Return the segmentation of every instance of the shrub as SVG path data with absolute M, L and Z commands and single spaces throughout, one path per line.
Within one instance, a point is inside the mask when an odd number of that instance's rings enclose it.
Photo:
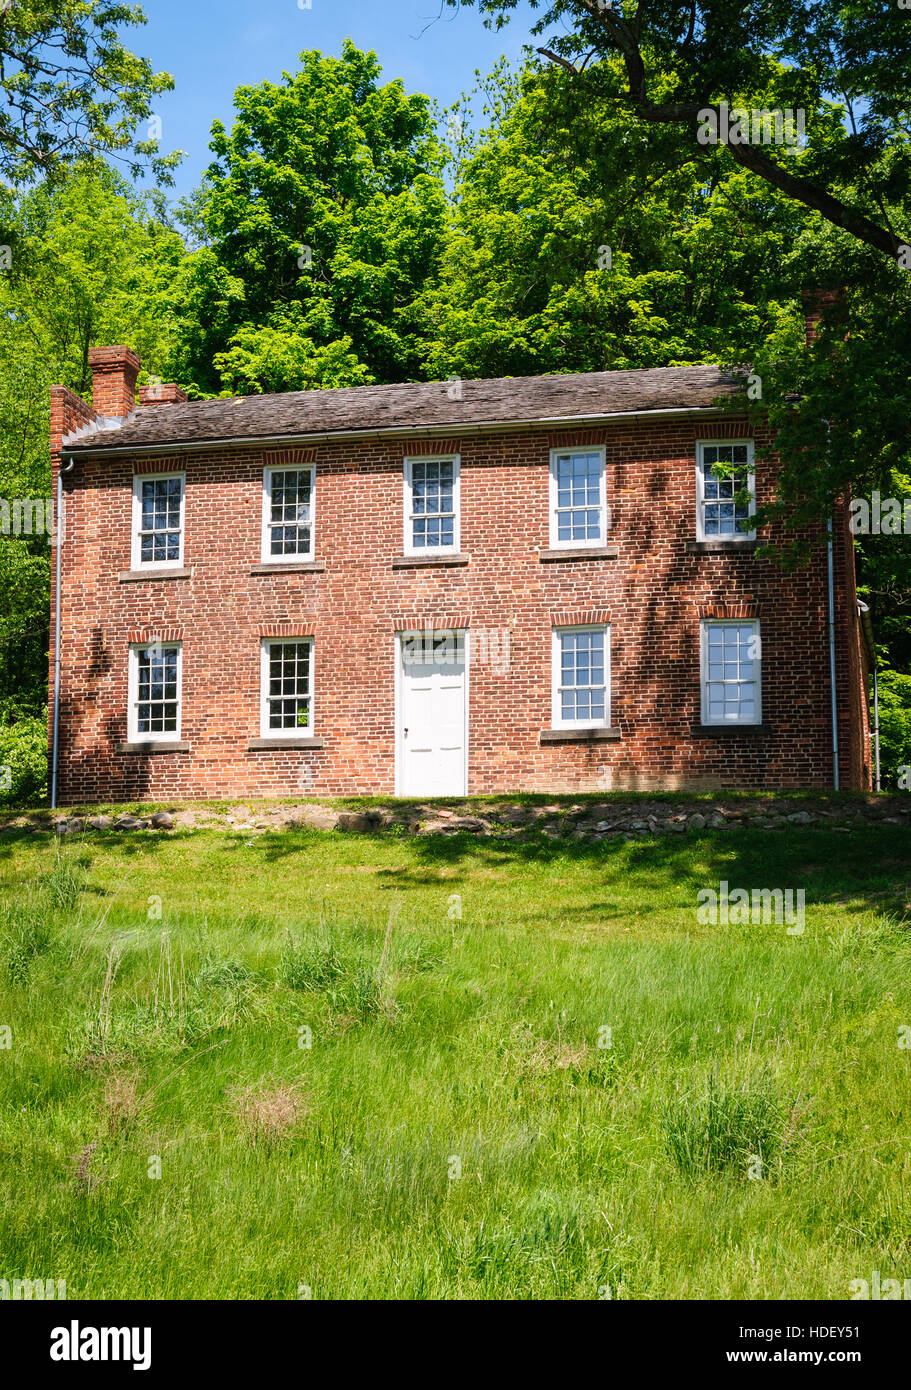
M 880 671 L 878 680 L 879 688 L 881 762 L 881 785 L 884 792 L 903 788 L 899 780 L 901 767 L 911 768 L 911 676 L 890 670 Z M 907 776 L 903 787 L 908 788 Z
M 25 805 L 43 801 L 47 795 L 48 772 L 47 759 L 47 719 L 35 717 L 20 717 L 15 722 L 0 724 L 0 805 Z

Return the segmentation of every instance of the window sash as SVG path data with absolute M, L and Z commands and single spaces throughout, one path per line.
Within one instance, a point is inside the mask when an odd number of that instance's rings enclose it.
M 133 539 L 131 551 L 131 564 L 134 569 L 150 569 L 180 566 L 183 562 L 185 519 L 185 474 L 181 473 L 154 474 L 135 474 L 133 481 Z
M 315 547 L 315 466 L 268 467 L 264 468 L 261 558 L 266 563 L 281 563 L 313 559 Z M 297 478 L 296 489 L 305 491 L 306 501 L 301 501 L 298 495 L 290 504 L 285 496 L 286 484 L 275 480 L 293 477 Z M 277 542 L 281 549 L 272 549 Z M 290 549 L 283 548 L 290 543 Z
M 737 522 L 753 517 L 756 509 L 755 496 L 754 446 L 752 440 L 730 440 L 726 441 L 700 441 L 697 446 L 696 479 L 697 501 L 697 540 L 752 541 L 756 536 L 755 529 L 743 529 Z M 716 463 L 733 465 L 736 471 L 720 478 L 712 470 Z M 734 499 L 745 487 L 749 494 L 749 504 L 736 503 Z M 743 459 L 734 458 L 742 451 Z
M 456 455 L 406 458 L 404 469 L 404 554 L 421 555 L 445 553 L 458 553 L 460 545 L 460 457 Z M 444 481 L 446 470 L 450 476 Z
M 582 627 L 552 629 L 552 728 L 592 728 L 609 727 L 611 714 L 610 655 L 610 628 L 607 624 Z
M 758 621 L 719 621 L 703 621 L 701 637 L 702 724 L 707 725 L 754 725 L 761 723 L 761 653 L 758 649 L 760 631 Z M 750 656 L 750 649 L 755 644 L 757 648 L 756 655 Z
M 608 521 L 607 516 L 604 448 L 552 451 L 550 469 L 550 548 L 578 549 L 603 546 L 606 542 Z
M 178 741 L 180 737 L 182 714 L 182 643 L 152 643 L 132 644 L 130 650 L 128 691 L 128 742 Z
M 296 637 L 287 639 L 263 639 L 261 646 L 261 700 L 260 731 L 262 737 L 313 737 L 314 695 L 314 643 L 312 638 Z

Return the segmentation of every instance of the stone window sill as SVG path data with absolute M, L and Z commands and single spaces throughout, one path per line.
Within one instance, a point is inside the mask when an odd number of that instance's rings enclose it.
M 470 556 L 466 554 L 427 554 L 429 555 L 399 556 L 392 559 L 392 569 L 398 569 L 424 567 L 448 567 L 465 566 L 470 563 Z
M 616 544 L 599 547 L 557 548 L 539 551 L 539 560 L 543 562 L 560 562 L 580 560 L 607 559 L 616 559 L 619 555 L 619 548 Z
M 248 751 L 260 751 L 290 749 L 323 749 L 326 745 L 325 739 L 320 737 L 275 737 L 273 738 L 262 738 L 249 741 L 247 745 Z
M 731 554 L 741 552 L 751 553 L 756 550 L 758 543 L 757 539 L 739 540 L 720 539 L 722 540 L 688 540 L 685 547 L 686 553 L 695 554 Z
M 741 724 L 732 722 L 728 724 L 709 725 L 695 724 L 691 726 L 690 733 L 695 736 L 712 737 L 746 736 L 765 735 L 773 731 L 768 723 L 756 724 Z
M 620 727 L 608 727 L 577 729 L 549 729 L 540 731 L 540 743 L 620 741 L 622 734 Z
M 190 744 L 186 741 L 147 741 L 145 742 L 128 742 L 117 745 L 117 752 L 125 754 L 148 755 L 190 751 Z
M 145 568 L 123 571 L 118 574 L 118 582 L 151 581 L 165 579 L 183 579 L 192 577 L 192 569 L 185 567 L 168 567 L 159 569 L 153 568 Z
M 287 562 L 264 562 L 252 565 L 250 569 L 250 575 L 310 572 L 323 572 L 326 567 L 325 562 L 319 561 L 291 561 Z

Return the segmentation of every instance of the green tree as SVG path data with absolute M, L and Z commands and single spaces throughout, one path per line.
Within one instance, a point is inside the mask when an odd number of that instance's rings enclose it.
M 584 91 L 598 84 L 604 65 L 588 66 L 593 55 L 616 61 L 624 83 L 614 99 L 632 124 L 684 128 L 693 143 L 706 109 L 765 107 L 822 112 L 828 98 L 844 103 L 847 122 L 843 137 L 836 145 L 817 139 L 810 123 L 807 148 L 797 164 L 788 146 L 735 137 L 725 147 L 739 165 L 858 240 L 894 259 L 905 239 L 895 224 L 895 209 L 907 200 L 911 168 L 907 137 L 907 115 L 911 57 L 905 9 L 876 0 L 752 0 L 733 6 L 726 0 L 650 0 L 530 0 L 542 16 L 532 29 L 535 36 L 552 35 L 537 51 L 571 72 Z M 507 20 L 517 0 L 477 0 L 479 10 L 498 26 Z
M 122 161 L 135 176 L 148 166 L 157 179 L 166 182 L 181 153 L 161 157 L 158 140 L 150 130 L 142 140 L 140 126 L 150 118 L 153 99 L 174 86 L 168 73 L 154 73 L 147 60 L 134 56 L 123 44 L 118 30 L 147 22 L 139 7 L 100 0 L 0 0 L 0 177 L 19 185 L 63 166 L 99 156 Z
M 189 214 L 209 242 L 197 255 L 220 268 L 235 289 L 219 345 L 204 343 L 208 358 L 196 357 L 190 375 L 207 388 L 245 392 L 408 379 L 420 370 L 422 331 L 414 300 L 437 265 L 444 232 L 446 201 L 440 175 L 442 156 L 426 96 L 408 95 L 400 81 L 381 84 L 378 59 L 346 41 L 340 59 L 305 51 L 298 72 L 235 93 L 236 119 L 230 133 L 217 121 L 212 129 L 213 162 Z
M 487 113 L 493 124 L 463 149 L 457 165 L 455 198 L 442 273 L 424 292 L 421 305 L 435 337 L 425 363 L 432 376 L 599 370 L 712 361 L 745 362 L 765 340 L 797 342 L 803 333 L 799 294 L 786 268 L 787 250 L 801 229 L 802 213 L 775 191 L 759 187 L 717 151 L 690 145 L 680 131 L 648 128 L 630 132 L 627 119 L 606 96 L 584 97 L 566 72 L 528 67 L 516 75 L 502 66 L 487 85 Z
M 161 222 L 119 176 L 100 164 L 74 166 L 23 192 L 0 191 L 0 242 L 11 247 L 11 263 L 0 278 L 0 495 L 15 521 L 15 500 L 50 498 L 49 386 L 56 381 L 90 397 L 89 348 L 100 343 L 127 341 L 140 349 L 147 371 L 164 373 L 176 354 L 181 321 L 174 306 L 174 280 L 187 257 L 179 237 Z M 30 796 L 40 790 L 44 741 L 42 709 L 46 702 L 51 546 L 47 533 L 34 527 L 34 512 L 30 510 L 23 533 L 0 535 L 0 765 L 15 767 L 10 788 L 0 779 L 0 798 Z

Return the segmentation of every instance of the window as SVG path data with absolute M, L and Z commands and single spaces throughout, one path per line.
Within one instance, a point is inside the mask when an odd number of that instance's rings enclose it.
M 551 513 L 550 540 L 551 548 L 580 548 L 605 545 L 608 524 L 605 491 L 605 466 L 603 449 L 579 451 L 552 451 L 550 489 Z
M 288 469 L 267 467 L 264 471 L 262 556 L 263 562 L 277 562 L 312 559 L 314 552 L 313 514 L 314 504 L 314 467 Z
M 133 569 L 152 567 L 180 566 L 183 561 L 184 506 L 185 474 L 178 473 L 157 476 L 135 475 L 133 485 L 133 531 L 132 564 Z
M 310 637 L 291 640 L 264 640 L 262 644 L 261 669 L 261 737 L 288 736 L 310 737 L 313 733 L 313 641 Z
M 555 629 L 553 633 L 553 709 L 552 722 L 554 728 L 607 727 L 610 721 L 609 655 L 609 627 Z
M 761 719 L 760 680 L 761 653 L 758 622 L 733 622 L 707 621 L 702 624 L 702 722 L 707 725 L 730 724 L 758 724 Z
M 446 458 L 405 459 L 405 527 L 404 546 L 406 554 L 419 554 L 446 551 L 458 552 L 460 543 L 459 504 L 459 485 L 460 463 L 458 455 Z
M 133 645 L 130 650 L 128 732 L 129 742 L 162 741 L 176 740 L 180 738 L 181 715 L 182 654 L 180 643 Z
M 755 538 L 755 532 L 740 525 L 755 514 L 755 474 L 753 470 L 753 444 L 749 441 L 730 443 L 700 443 L 697 447 L 697 539 L 702 540 L 722 539 L 747 541 Z M 743 501 L 740 494 L 749 493 L 749 501 Z

